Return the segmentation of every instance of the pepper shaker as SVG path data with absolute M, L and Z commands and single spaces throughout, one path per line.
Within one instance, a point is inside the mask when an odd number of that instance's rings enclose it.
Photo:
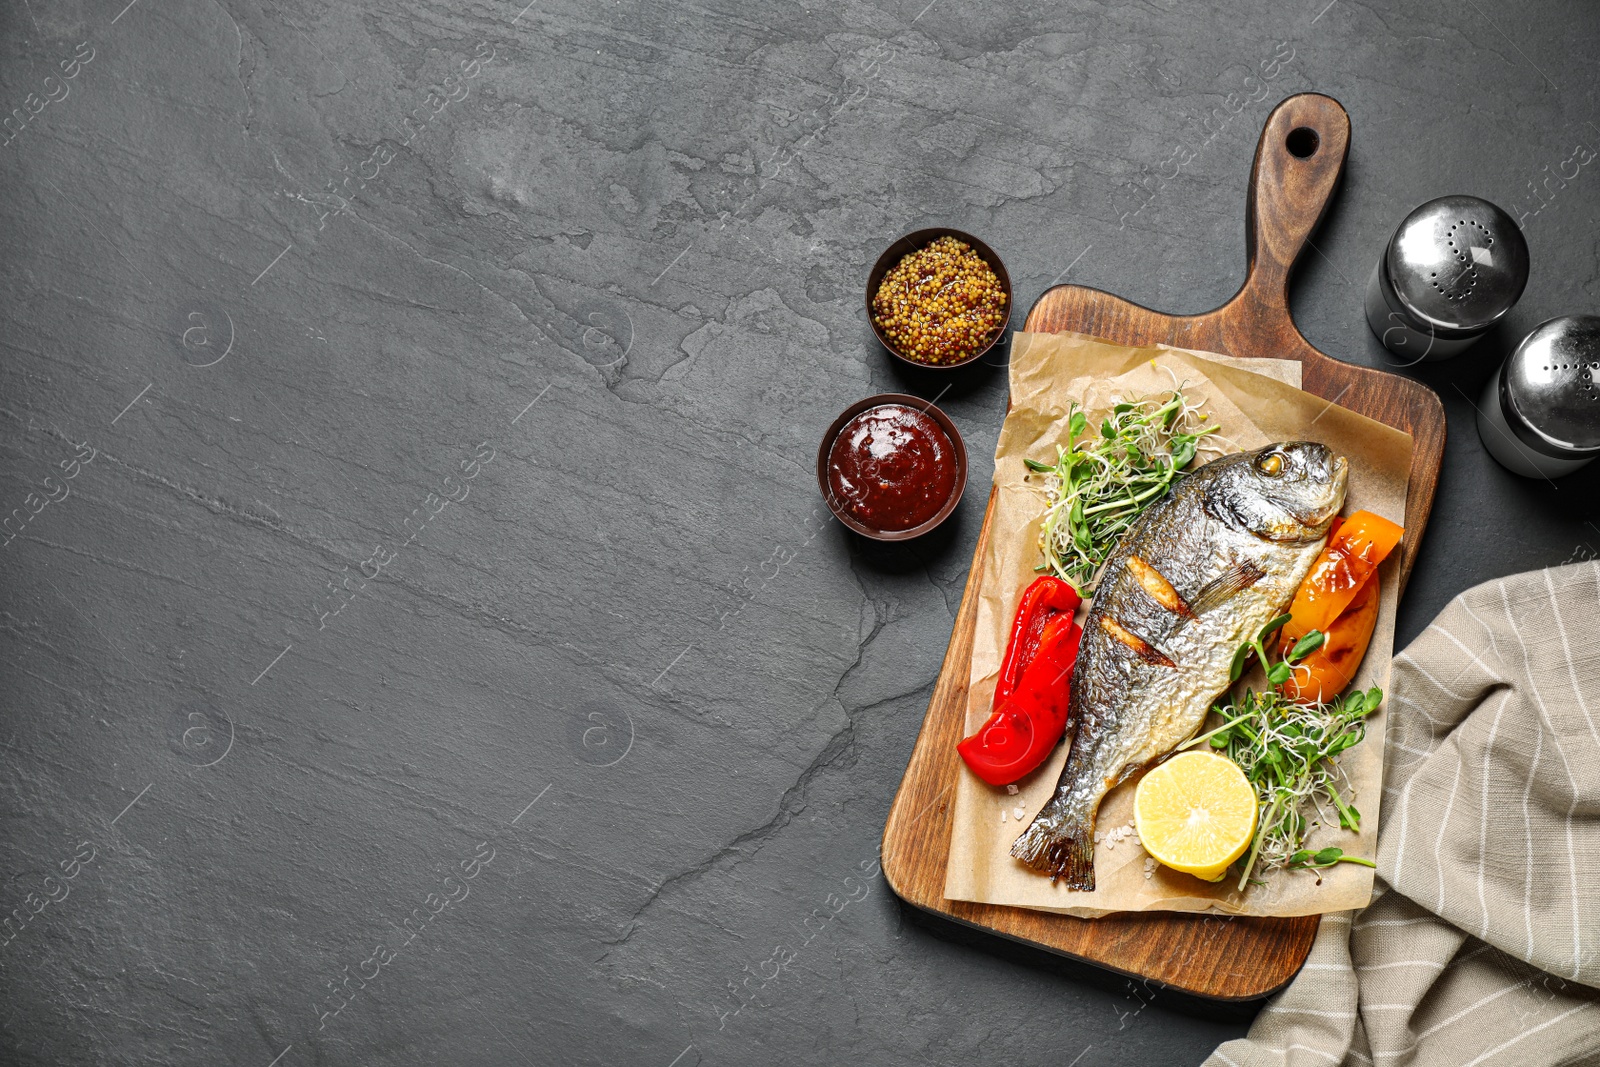
M 1552 478 L 1573 472 L 1600 455 L 1600 315 L 1574 315 L 1550 319 L 1533 329 L 1489 380 L 1479 406 L 1477 424 L 1485 448 L 1506 468 L 1520 475 Z
M 1524 289 L 1529 271 L 1528 247 L 1519 228 L 1509 215 L 1491 202 L 1467 195 L 1450 195 L 1431 200 L 1412 211 L 1395 230 L 1367 285 L 1365 308 L 1370 328 L 1390 352 L 1411 362 L 1447 359 L 1464 351 L 1513 307 Z

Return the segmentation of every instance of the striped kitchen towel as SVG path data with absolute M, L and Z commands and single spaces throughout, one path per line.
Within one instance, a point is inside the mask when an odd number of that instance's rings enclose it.
M 1258 1016 L 1247 1037 L 1220 1045 L 1204 1067 L 1296 1067 L 1331 1064 L 1394 1067 L 1600 1065 L 1600 564 L 1591 562 L 1511 576 L 1464 592 L 1393 662 L 1376 895 L 1364 912 L 1325 916 L 1305 969 Z

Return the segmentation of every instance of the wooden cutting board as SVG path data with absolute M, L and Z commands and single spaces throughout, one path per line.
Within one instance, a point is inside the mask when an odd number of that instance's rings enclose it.
M 1282 101 L 1267 119 L 1251 170 L 1246 220 L 1247 276 L 1237 295 L 1215 311 L 1193 316 L 1164 315 L 1095 289 L 1063 284 L 1044 293 L 1026 318 L 1027 331 L 1085 333 L 1127 345 L 1166 344 L 1245 357 L 1301 360 L 1304 389 L 1411 434 L 1414 440 L 1399 574 L 1402 591 L 1431 510 L 1445 437 L 1445 417 L 1437 395 L 1418 382 L 1391 373 L 1341 362 L 1313 348 L 1299 333 L 1288 310 L 1288 284 L 1293 267 L 1316 229 L 1342 176 L 1350 139 L 1350 117 L 1336 100 L 1317 94 L 1300 94 Z M 1238 1000 L 1262 997 L 1284 986 L 1303 965 L 1316 933 L 1319 918 L 1221 918 L 1169 913 L 1132 913 L 1089 919 L 943 898 L 954 784 L 962 769 L 954 746 L 962 735 L 981 572 L 995 504 L 992 491 L 968 583 L 920 735 L 887 820 L 882 845 L 882 868 L 896 894 L 920 909 L 1026 943 L 1206 997 Z

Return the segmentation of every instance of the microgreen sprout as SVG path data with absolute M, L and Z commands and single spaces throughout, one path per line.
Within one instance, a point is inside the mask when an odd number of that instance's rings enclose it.
M 1307 869 L 1321 869 L 1330 867 L 1340 862 L 1348 862 L 1375 868 L 1375 863 L 1360 857 L 1346 855 L 1340 847 L 1330 846 L 1314 853 L 1307 850 L 1300 850 L 1290 856 L 1286 865 L 1291 870 Z
M 1087 414 L 1074 403 L 1069 410 L 1067 445 L 1058 447 L 1054 465 L 1026 458 L 1028 470 L 1043 475 L 1047 504 L 1039 541 L 1046 562 L 1036 569 L 1057 575 L 1087 595 L 1095 583 L 1100 569 L 1122 535 L 1144 511 L 1171 488 L 1204 445 L 1203 438 L 1217 431 L 1179 387 L 1168 394 L 1118 401 L 1093 435 Z
M 1383 693 L 1377 687 L 1344 695 L 1325 703 L 1301 703 L 1270 689 L 1260 693 L 1248 689 L 1242 697 L 1213 708 L 1223 724 L 1184 743 L 1179 750 L 1207 742 L 1238 764 L 1256 791 L 1259 806 L 1258 829 L 1245 861 L 1238 888 L 1243 891 L 1258 861 L 1267 869 L 1321 869 L 1343 862 L 1372 866 L 1371 861 L 1348 855 L 1335 846 L 1312 853 L 1302 847 L 1310 829 L 1306 816 L 1308 805 L 1325 821 L 1359 833 L 1361 815 L 1340 789 L 1349 783 L 1335 758 L 1364 739 L 1367 717 L 1381 705 Z M 1231 680 L 1237 681 L 1252 652 L 1261 662 L 1272 685 L 1286 681 L 1299 660 L 1321 646 L 1325 636 L 1315 629 L 1298 640 L 1280 662 L 1272 663 L 1265 642 L 1289 620 L 1287 615 L 1270 620 L 1234 656 Z

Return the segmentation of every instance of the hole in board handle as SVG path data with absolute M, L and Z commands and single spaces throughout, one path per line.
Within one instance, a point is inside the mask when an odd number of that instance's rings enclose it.
M 1320 144 L 1320 139 L 1316 131 L 1308 127 L 1297 127 L 1289 132 L 1286 138 L 1285 145 L 1287 149 L 1293 156 L 1303 159 L 1308 158 L 1315 154 Z

